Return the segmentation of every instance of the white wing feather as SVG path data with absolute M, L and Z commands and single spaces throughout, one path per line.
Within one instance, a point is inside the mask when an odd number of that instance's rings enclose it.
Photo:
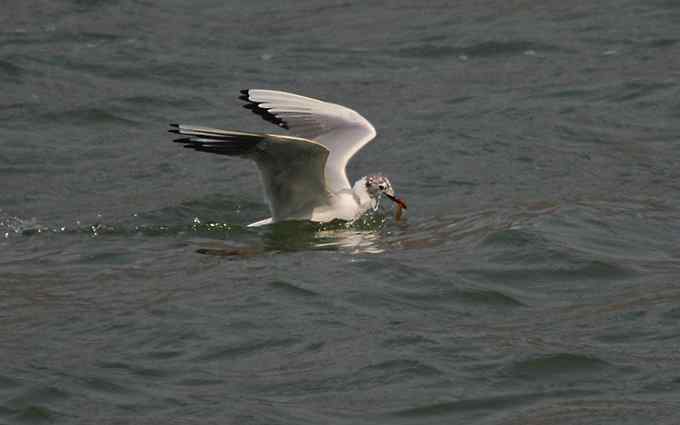
M 324 165 L 329 152 L 323 145 L 302 138 L 268 134 L 240 132 L 203 127 L 176 124 L 170 131 L 185 136 L 175 141 L 195 150 L 230 156 L 238 156 L 252 159 L 257 165 L 265 191 L 265 197 L 271 211 L 273 221 L 311 218 L 315 208 L 323 207 L 329 205 L 329 194 L 325 184 L 324 173 Z
M 323 145 L 330 151 L 325 167 L 325 176 L 327 185 L 331 192 L 337 192 L 351 187 L 345 171 L 347 163 L 353 155 L 376 136 L 376 132 L 373 126 L 363 117 L 355 111 L 343 106 L 281 91 L 252 89 L 244 90 L 242 99 L 252 102 L 247 107 L 264 118 L 290 130 L 294 135 L 315 141 Z

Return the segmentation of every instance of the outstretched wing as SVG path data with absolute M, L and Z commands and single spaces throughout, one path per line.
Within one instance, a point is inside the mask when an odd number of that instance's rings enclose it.
M 250 133 L 176 124 L 171 124 L 170 132 L 186 136 L 174 141 L 194 150 L 224 155 L 245 157 L 254 160 L 258 167 L 264 187 L 265 193 L 274 221 L 292 219 L 306 219 L 310 217 L 314 208 L 329 205 L 329 194 L 325 184 L 324 168 L 329 152 L 327 148 L 315 142 L 301 138 L 267 134 Z
M 250 89 L 242 91 L 241 99 L 249 102 L 243 106 L 264 118 L 264 119 L 289 130 L 296 136 L 316 141 L 326 147 L 330 152 L 325 168 L 325 175 L 330 190 L 334 192 L 351 187 L 345 172 L 346 165 L 352 156 L 376 136 L 376 132 L 373 126 L 357 112 L 343 106 L 281 91 Z

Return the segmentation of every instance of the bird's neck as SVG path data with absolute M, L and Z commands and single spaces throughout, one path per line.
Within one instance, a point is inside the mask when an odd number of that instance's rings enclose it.
M 366 177 L 363 177 L 355 182 L 352 189 L 353 194 L 363 212 L 364 212 L 377 206 L 377 200 L 370 196 L 366 188 Z

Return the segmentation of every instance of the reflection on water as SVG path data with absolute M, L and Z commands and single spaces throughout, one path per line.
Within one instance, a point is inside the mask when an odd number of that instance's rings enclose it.
M 318 241 L 315 247 L 320 248 L 337 247 L 347 249 L 353 254 L 378 254 L 384 252 L 384 248 L 380 247 L 380 237 L 377 231 L 332 230 L 324 230 L 317 232 L 316 237 Z
M 384 252 L 384 229 L 386 222 L 385 218 L 379 214 L 372 214 L 352 223 L 337 221 L 321 224 L 304 221 L 276 223 L 272 225 L 251 229 L 243 229 L 239 232 L 230 231 L 226 236 L 226 240 L 202 240 L 197 242 L 200 246 L 196 252 L 203 254 L 221 256 L 239 256 L 246 257 L 260 254 L 312 250 L 342 250 L 352 254 L 376 254 Z M 228 228 L 228 225 L 216 226 L 207 225 L 211 228 Z
M 252 241 L 248 243 L 244 243 L 233 240 L 199 240 L 194 242 L 198 247 L 195 251 L 200 254 L 228 257 L 246 257 L 283 252 L 315 250 L 344 250 L 351 254 L 378 254 L 385 251 L 381 244 L 381 236 L 378 231 L 343 229 L 319 230 L 306 234 L 300 233 L 288 239 L 265 239 L 265 244 L 260 241 Z

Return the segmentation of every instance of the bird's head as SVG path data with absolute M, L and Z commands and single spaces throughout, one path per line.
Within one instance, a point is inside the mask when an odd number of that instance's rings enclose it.
M 371 198 L 378 200 L 381 194 L 383 194 L 402 208 L 407 209 L 405 202 L 396 196 L 391 184 L 388 178 L 382 175 L 372 175 L 365 178 L 366 190 Z

